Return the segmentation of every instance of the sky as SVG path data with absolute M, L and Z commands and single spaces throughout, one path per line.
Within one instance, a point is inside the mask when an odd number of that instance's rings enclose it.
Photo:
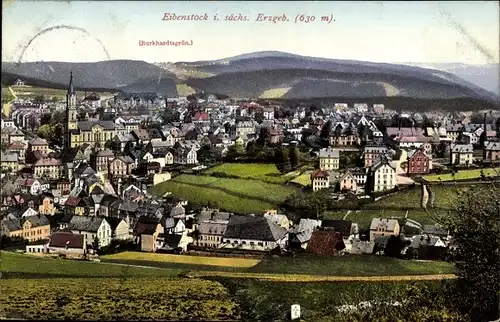
M 4 0 L 2 4 L 2 61 L 49 61 L 90 62 L 111 59 L 129 59 L 159 62 L 193 61 L 219 59 L 256 51 L 280 51 L 308 56 L 392 63 L 404 62 L 427 63 L 459 63 L 479 65 L 499 63 L 499 1 L 394 2 L 372 1 L 337 2 L 333 1 L 273 2 L 205 1 L 64 1 Z M 208 21 L 164 21 L 165 12 L 180 15 L 208 15 Z M 189 45 L 169 46 L 139 46 L 140 41 L 183 42 Z M 290 21 L 266 22 L 255 21 L 258 14 L 273 16 L 285 15 Z M 223 21 L 230 14 L 247 16 L 250 21 Z M 330 23 L 321 20 L 322 16 L 335 17 Z M 314 17 L 314 21 L 305 24 L 307 17 Z M 216 13 L 219 20 L 213 20 Z

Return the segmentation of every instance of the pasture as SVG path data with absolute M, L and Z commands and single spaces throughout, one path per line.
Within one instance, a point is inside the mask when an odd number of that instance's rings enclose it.
M 483 169 L 459 170 L 455 175 L 450 174 L 439 174 L 423 176 L 424 179 L 430 182 L 450 181 L 457 180 L 480 179 L 482 172 L 485 177 L 495 177 L 500 176 L 500 168 L 486 168 Z
M 293 172 L 283 175 L 280 173 L 274 164 L 246 163 L 223 163 L 205 171 L 206 174 L 211 174 L 217 172 L 232 176 L 236 176 L 240 178 L 253 179 L 272 183 L 281 184 L 285 183 L 290 180 L 293 179 L 294 175 L 298 175 L 297 173 Z
M 30 86 L 11 86 L 12 89 L 18 98 L 25 99 L 34 98 L 37 96 L 43 95 L 45 99 L 50 101 L 54 96 L 59 100 L 66 98 L 67 89 L 59 89 L 49 88 Z M 110 92 L 95 92 L 102 97 L 113 97 L 114 94 Z M 84 91 L 76 91 L 76 95 L 81 98 L 85 97 L 85 93 L 88 95 L 92 93 L 91 91 L 86 92 Z
M 189 175 L 184 174 L 153 187 L 152 192 L 159 195 L 169 192 L 193 202 L 201 204 L 210 204 L 220 209 L 232 212 L 245 214 L 252 213 L 259 213 L 274 208 L 289 196 L 294 193 L 295 188 L 288 186 L 279 185 L 257 180 L 220 178 L 207 176 Z

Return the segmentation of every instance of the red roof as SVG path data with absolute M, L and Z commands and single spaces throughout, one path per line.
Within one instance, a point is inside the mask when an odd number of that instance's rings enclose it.
M 66 232 L 56 232 L 51 235 L 50 240 L 49 247 L 60 247 L 62 248 L 67 246 L 69 248 L 84 248 L 84 236 L 80 234 L 74 234 Z
M 316 178 L 327 178 L 329 177 L 329 173 L 327 171 L 323 171 L 318 169 L 319 170 L 315 170 L 311 175 L 311 180 L 314 180 Z
M 345 249 L 345 244 L 344 244 L 342 236 L 340 232 L 336 232 L 332 230 L 321 230 L 313 232 L 307 246 L 306 252 L 322 255 L 326 255 L 331 256 L 338 255 L 339 251 Z
M 194 116 L 193 119 L 196 120 L 203 120 L 208 121 L 209 119 L 209 117 L 208 113 L 197 112 Z

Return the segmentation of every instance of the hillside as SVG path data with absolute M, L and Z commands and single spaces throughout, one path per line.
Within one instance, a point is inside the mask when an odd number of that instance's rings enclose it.
M 472 89 L 464 86 L 442 82 L 438 80 L 432 81 L 398 74 L 334 72 L 322 70 L 302 69 L 285 69 L 250 71 L 230 73 L 204 78 L 190 78 L 185 82 L 191 87 L 209 92 L 223 93 L 233 97 L 260 97 L 267 91 L 282 88 L 290 88 L 277 98 L 290 98 L 339 97 L 384 97 L 399 96 L 428 99 L 464 97 L 483 98 Z
M 106 61 L 87 63 L 47 62 L 30 62 L 17 64 L 12 62 L 2 63 L 2 82 L 5 83 L 4 78 L 10 78 L 21 77 L 30 85 L 34 85 L 50 87 L 57 86 L 67 86 L 70 72 L 73 71 L 75 86 L 77 88 L 90 88 L 119 89 L 126 86 L 131 85 L 149 78 L 151 83 L 157 82 L 159 78 L 166 79 L 175 79 L 175 75 L 168 71 L 152 64 L 143 61 L 125 60 L 112 60 Z M 35 84 L 41 81 L 45 84 Z

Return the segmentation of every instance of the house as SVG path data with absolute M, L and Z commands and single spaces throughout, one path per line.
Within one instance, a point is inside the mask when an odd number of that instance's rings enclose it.
M 114 152 L 109 149 L 104 149 L 99 151 L 94 155 L 92 157 L 91 163 L 94 169 L 99 173 L 107 173 L 108 171 L 108 165 L 109 161 L 113 159 L 115 157 Z
M 392 155 L 391 151 L 386 147 L 382 146 L 366 146 L 364 150 L 363 157 L 364 155 L 364 164 L 365 168 L 368 168 L 372 166 L 373 162 L 373 160 L 382 155 L 388 157 Z
M 43 239 L 31 242 L 26 245 L 26 253 L 48 253 L 49 251 L 49 245 L 50 239 Z
M 286 229 L 289 230 L 292 223 L 291 222 L 286 215 L 281 214 L 277 214 L 276 212 L 269 212 L 269 211 L 264 214 L 264 218 L 265 218 L 271 221 L 277 225 Z
M 298 226 L 295 227 L 291 230 L 289 240 L 289 247 L 295 249 L 306 249 L 309 241 L 313 232 L 321 227 L 321 220 L 308 219 L 302 218 L 299 222 Z
M 43 177 L 47 177 L 51 179 L 59 179 L 62 172 L 61 160 L 49 157 L 47 158 L 43 158 L 35 162 L 33 166 L 33 171 L 35 176 L 39 178 Z
M 327 148 L 325 149 L 321 149 L 319 153 L 319 166 L 320 170 L 327 170 L 327 171 L 339 169 L 339 160 L 340 158 L 338 149 Z
M 53 215 L 55 214 L 57 209 L 56 209 L 53 196 L 48 194 L 42 195 L 41 202 L 38 209 L 39 214 L 48 215 Z
M 39 180 L 32 178 L 27 178 L 21 182 L 21 191 L 24 193 L 28 193 L 32 195 L 38 195 L 41 191 L 41 185 Z
M 34 138 L 28 142 L 28 150 L 31 151 L 40 151 L 44 156 L 48 155 L 49 151 L 49 145 L 47 141 L 41 138 L 37 137 L 35 138 Z
M 14 153 L 7 153 L 1 152 L 0 155 L 0 166 L 2 171 L 5 172 L 17 172 L 21 166 L 19 162 L 19 158 L 18 154 Z
M 423 150 L 424 149 L 420 149 L 408 156 L 407 171 L 407 175 L 422 174 L 426 174 L 430 172 L 431 166 L 431 160 Z
M 43 239 L 47 238 L 50 234 L 50 223 L 48 219 L 43 215 L 36 215 L 34 216 L 29 216 L 22 218 L 14 218 L 10 219 L 2 220 L 0 224 L 1 228 L 1 235 L 6 236 L 11 238 L 15 237 L 19 237 L 29 241 L 34 241 Z
M 453 165 L 472 165 L 473 161 L 473 152 L 474 152 L 472 144 L 461 144 L 453 143 L 452 145 L 451 143 L 450 154 L 450 164 Z
M 23 80 L 19 78 L 18 77 L 13 85 L 16 86 L 24 86 L 25 84 Z
M 370 225 L 370 241 L 374 241 L 376 238 L 381 237 L 392 236 L 390 235 L 398 236 L 400 232 L 400 227 L 399 223 L 397 219 L 373 218 Z
M 135 163 L 130 156 L 119 156 L 109 161 L 108 168 L 108 173 L 114 178 L 124 178 L 129 176 L 132 172 L 135 166 Z
M 285 248 L 288 241 L 288 233 L 286 229 L 277 225 L 264 217 L 252 216 L 241 216 L 235 215 L 230 217 L 220 248 L 225 248 L 258 251 L 269 251 L 278 247 Z
M 72 233 L 77 234 L 81 234 L 85 235 L 85 239 L 88 245 L 95 247 L 103 247 L 107 246 L 111 243 L 112 233 L 111 227 L 109 223 L 104 218 L 100 217 L 82 216 L 76 215 L 71 218 L 71 220 L 69 223 L 68 228 Z
M 499 162 L 500 164 L 500 142 L 495 142 L 491 141 L 486 143 L 484 148 L 483 151 L 483 162 Z
M 164 229 L 164 233 L 173 234 L 183 234 L 186 230 L 185 221 L 181 218 L 168 218 L 165 220 Z
M 170 234 L 162 233 L 158 235 L 157 242 L 158 247 L 156 252 L 162 253 L 166 252 L 167 253 L 178 253 L 187 251 L 188 245 L 192 242 L 192 238 L 191 238 L 184 234 L 183 235 L 175 234 Z
M 111 236 L 113 240 L 127 240 L 133 238 L 132 234 L 130 233 L 131 229 L 129 222 L 126 219 L 113 217 L 107 217 L 106 220 L 109 224 L 111 228 Z
M 344 243 L 345 248 L 339 251 L 349 251 L 352 245 L 353 240 L 357 239 L 358 231 L 357 224 L 352 223 L 352 221 L 346 220 L 341 220 L 336 219 L 332 220 L 322 220 L 321 225 L 322 230 L 331 230 L 339 233 Z
M 344 192 L 348 191 L 352 191 L 356 192 L 358 188 L 358 185 L 356 180 L 353 174 L 349 171 L 348 171 L 344 174 L 343 174 L 339 181 L 340 191 Z
M 345 244 L 340 233 L 333 230 L 317 230 L 312 232 L 310 240 L 307 245 L 306 252 L 319 255 L 332 256 L 337 256 L 341 254 L 341 251 L 345 249 Z
M 197 153 L 196 148 L 192 147 L 188 149 L 180 148 L 175 150 L 174 155 L 174 163 L 177 164 L 197 164 L 198 162 L 197 157 Z
M 368 175 L 368 189 L 372 192 L 379 192 L 394 189 L 396 186 L 396 169 L 392 162 L 389 162 L 388 158 L 383 157 L 379 157 L 374 161 L 374 165 L 370 169 Z
M 330 186 L 330 176 L 329 172 L 320 170 L 319 169 L 314 171 L 311 175 L 311 180 L 313 191 L 317 191 L 323 189 L 328 189 Z
M 198 235 L 196 241 L 196 245 L 198 246 L 210 248 L 218 248 L 222 243 L 223 238 L 228 225 L 229 220 L 208 220 L 201 222 L 198 226 Z
M 87 242 L 84 235 L 80 234 L 76 234 L 69 232 L 54 232 L 50 237 L 50 241 L 48 247 L 49 253 L 53 253 L 74 256 L 82 256 L 86 254 L 87 246 Z
M 329 135 L 329 142 L 331 146 L 353 146 L 361 144 L 361 138 L 360 138 L 356 128 L 353 124 L 342 123 L 338 123 L 332 126 L 332 130 Z
M 444 238 L 449 236 L 449 231 L 442 227 L 437 225 L 423 225 L 422 233 L 426 235 L 442 237 Z
M 157 240 L 160 234 L 164 233 L 164 229 L 160 222 L 160 219 L 154 217 L 140 216 L 134 226 L 133 230 L 133 234 L 140 239 L 140 243 L 141 251 L 148 252 L 156 252 L 158 245 Z

